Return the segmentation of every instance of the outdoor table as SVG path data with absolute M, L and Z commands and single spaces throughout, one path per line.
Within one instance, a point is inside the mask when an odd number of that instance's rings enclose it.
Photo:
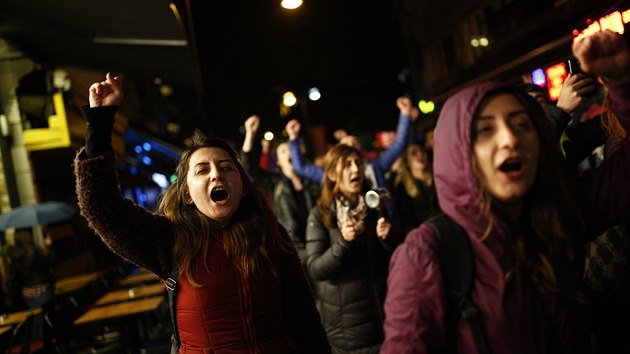
M 136 300 L 132 300 L 101 306 L 95 306 L 74 321 L 74 326 L 85 325 L 95 325 L 99 326 L 113 320 L 112 324 L 121 326 L 122 342 L 124 348 L 140 351 L 141 345 L 141 338 L 143 338 L 145 331 L 145 326 L 140 315 L 145 315 L 156 311 L 165 299 L 165 296 L 156 296 Z
M 137 300 L 133 300 L 102 306 L 93 307 L 74 321 L 75 326 L 76 325 L 108 319 L 122 317 L 140 314 L 148 312 L 155 311 L 164 300 L 164 296 L 156 296 Z
M 141 272 L 137 274 L 130 275 L 120 280 L 119 284 L 123 286 L 128 286 L 140 283 L 147 282 L 155 282 L 159 280 L 156 275 L 150 272 Z
M 0 316 L 0 325 L 1 327 L 14 325 L 26 319 L 30 315 L 37 315 L 42 313 L 42 307 L 37 307 L 37 308 L 6 314 Z
M 166 289 L 164 284 L 160 283 L 153 284 L 127 289 L 115 290 L 107 293 L 97 300 L 94 305 L 97 306 L 109 304 L 124 301 L 142 298 L 155 295 L 162 294 Z
M 14 327 L 10 326 L 2 326 L 4 327 L 0 327 L 0 335 L 4 334 L 5 332 L 9 331 Z
M 80 290 L 85 287 L 94 280 L 98 279 L 102 272 L 95 272 L 74 276 L 69 277 L 56 281 L 55 286 L 55 291 L 57 295 L 61 295 L 74 292 Z

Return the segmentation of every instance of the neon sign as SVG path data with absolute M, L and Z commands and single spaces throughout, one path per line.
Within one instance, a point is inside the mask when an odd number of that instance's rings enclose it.
M 560 91 L 564 82 L 564 81 L 567 76 L 566 63 L 562 62 L 549 67 L 545 71 L 546 75 L 548 84 L 548 95 L 553 102 L 559 98 Z
M 580 32 L 577 29 L 573 31 L 574 38 L 574 42 L 598 32 L 609 30 L 622 34 L 624 33 L 626 23 L 630 22 L 630 9 L 629 9 L 622 12 L 616 11 L 605 16 L 596 21 L 587 20 L 588 27 Z

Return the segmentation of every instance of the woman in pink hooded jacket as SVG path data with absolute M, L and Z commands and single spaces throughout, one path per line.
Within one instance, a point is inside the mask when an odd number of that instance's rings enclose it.
M 465 230 L 470 242 L 474 259 L 474 279 L 469 297 L 478 309 L 489 353 L 589 353 L 589 335 L 584 312 L 586 301 L 580 282 L 583 245 L 606 227 L 615 223 L 622 212 L 630 207 L 630 139 L 626 136 L 620 149 L 597 169 L 583 174 L 570 181 L 562 179 L 557 143 L 551 138 L 544 114 L 539 105 L 523 92 L 492 83 L 486 83 L 467 88 L 450 98 L 444 105 L 435 132 L 434 171 L 439 203 L 443 212 Z M 442 353 L 454 349 L 459 353 L 477 353 L 470 325 L 460 318 L 451 330 L 446 323 L 447 304 L 437 240 L 430 227 L 423 225 L 411 232 L 392 256 L 385 307 L 385 340 L 380 353 Z M 573 51 L 584 71 L 601 77 L 608 88 L 609 105 L 626 131 L 630 131 L 630 51 L 623 37 L 611 32 L 602 32 L 573 44 Z

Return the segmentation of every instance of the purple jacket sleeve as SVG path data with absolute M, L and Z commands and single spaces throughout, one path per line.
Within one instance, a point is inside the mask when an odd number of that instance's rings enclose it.
M 585 216 L 588 235 L 595 236 L 616 223 L 626 210 L 630 210 L 630 135 L 626 134 L 619 149 L 603 162 L 598 168 L 587 171 L 579 176 L 571 186 L 573 193 L 579 196 L 582 210 Z M 609 105 L 626 131 L 630 133 L 630 81 L 622 86 L 609 88 Z
M 307 179 L 319 184 L 323 181 L 323 169 L 317 166 L 310 164 L 306 164 L 300 150 L 300 144 L 298 139 L 294 140 L 289 140 L 288 143 L 290 150 L 291 155 L 291 159 L 293 166 L 295 172 L 300 176 Z
M 404 243 L 397 248 L 391 259 L 388 280 L 388 289 L 384 306 L 385 312 L 385 318 L 384 327 L 385 339 L 381 349 L 381 354 L 418 353 L 444 352 L 445 348 L 445 311 L 442 276 L 440 270 L 435 237 L 428 227 L 424 225 L 411 231 L 406 238 Z

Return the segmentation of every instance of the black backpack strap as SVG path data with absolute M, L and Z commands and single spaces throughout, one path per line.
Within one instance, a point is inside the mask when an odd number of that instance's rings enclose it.
M 474 255 L 467 235 L 464 229 L 444 214 L 440 213 L 425 222 L 433 231 L 438 242 L 442 273 L 447 298 L 446 305 L 447 348 L 449 353 L 456 353 L 456 346 L 455 333 L 460 317 L 464 318 L 470 326 L 478 354 L 489 354 L 490 351 L 482 324 L 482 316 L 470 298 L 474 277 Z
M 170 312 L 173 329 L 173 333 L 171 337 L 171 354 L 178 354 L 181 342 L 179 336 L 177 323 L 176 318 L 176 298 L 177 288 L 178 270 L 174 267 L 170 275 L 164 283 L 166 287 L 168 295 L 169 308 Z

